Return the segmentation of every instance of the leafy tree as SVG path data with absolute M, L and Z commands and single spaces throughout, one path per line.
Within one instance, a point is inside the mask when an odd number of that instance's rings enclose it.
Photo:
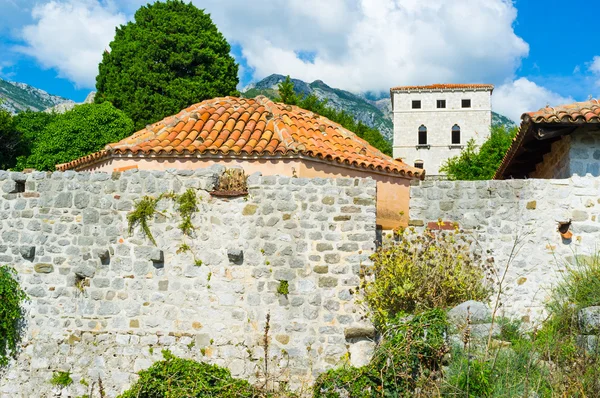
M 291 80 L 289 74 L 284 81 L 278 84 L 278 90 L 280 97 L 275 100 L 278 102 L 282 102 L 289 105 L 297 105 L 299 100 L 297 95 L 294 90 L 294 84 Z
M 30 166 L 23 166 L 23 160 L 29 156 L 33 147 L 35 140 L 40 136 L 40 132 L 44 130 L 49 123 L 57 118 L 58 114 L 54 113 L 38 112 L 29 110 L 20 113 L 13 117 L 13 126 L 16 136 L 20 139 L 15 149 L 15 159 L 12 165 L 19 170 Z
M 469 140 L 465 149 L 457 156 L 447 159 L 440 169 L 441 172 L 446 174 L 450 180 L 484 180 L 491 179 L 500 165 L 515 136 L 518 131 L 516 127 L 510 130 L 502 126 L 492 126 L 490 138 L 478 149 L 473 139 Z
M 134 21 L 117 28 L 115 38 L 110 45 L 111 51 L 106 51 L 100 64 L 97 79 L 96 103 L 109 102 L 126 113 L 134 121 L 135 129 L 140 129 L 167 116 L 177 113 L 182 109 L 203 100 L 221 96 L 237 95 L 238 67 L 230 53 L 230 46 L 206 13 L 192 5 L 179 0 L 170 0 L 142 6 L 135 14 Z
M 352 115 L 342 110 L 338 111 L 332 108 L 327 106 L 327 100 L 319 100 L 313 93 L 302 98 L 298 97 L 294 90 L 294 84 L 288 75 L 285 80 L 278 85 L 280 98 L 275 99 L 289 105 L 297 105 L 301 108 L 311 111 L 341 125 L 347 129 L 353 132 L 359 137 L 365 140 L 385 154 L 392 156 L 392 147 L 388 141 L 382 136 L 379 130 L 370 127 L 359 121 L 357 122 Z
M 17 169 L 32 168 L 39 170 L 54 170 L 56 164 L 65 163 L 97 151 L 101 149 L 107 144 L 121 140 L 133 132 L 133 123 L 125 114 L 108 103 L 101 104 L 86 104 L 77 106 L 72 110 L 63 114 L 25 113 L 16 117 L 16 129 L 21 132 L 23 139 L 27 144 L 28 150 L 18 158 Z
M 15 166 L 16 160 L 16 155 L 17 149 L 20 143 L 20 136 L 14 131 L 14 123 L 12 115 L 7 111 L 3 109 L 0 109 L 0 170 L 8 169 Z

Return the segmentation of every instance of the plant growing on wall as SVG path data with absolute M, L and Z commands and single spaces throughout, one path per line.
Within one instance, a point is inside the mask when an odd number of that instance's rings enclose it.
M 140 226 L 142 230 L 155 246 L 157 245 L 154 237 L 150 229 L 149 222 L 157 212 L 156 208 L 161 199 L 171 199 L 178 205 L 177 210 L 182 219 L 179 228 L 185 236 L 190 236 L 195 228 L 191 220 L 194 213 L 198 210 L 197 205 L 197 199 L 194 190 L 190 188 L 180 195 L 172 193 L 161 194 L 157 197 L 145 196 L 135 204 L 134 210 L 127 215 L 129 234 L 132 234 L 137 226 Z M 179 249 L 182 251 L 189 251 L 189 246 L 185 244 Z
M 247 177 L 243 169 L 236 168 L 232 168 L 226 170 L 219 179 L 219 183 L 216 189 L 212 194 L 229 194 L 228 196 L 244 195 L 248 193 L 247 181 Z
M 22 304 L 27 298 L 27 296 L 20 286 L 16 278 L 16 272 L 13 267 L 5 266 L 0 266 L 0 366 L 6 366 L 10 357 L 15 355 L 17 351 L 17 345 L 20 339 L 20 331 L 23 318 Z

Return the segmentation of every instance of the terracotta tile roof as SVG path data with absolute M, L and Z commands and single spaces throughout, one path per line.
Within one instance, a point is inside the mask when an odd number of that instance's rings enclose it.
M 67 163 L 56 166 L 58 170 L 77 169 L 104 159 L 121 155 L 136 156 L 153 155 L 174 156 L 197 155 L 291 157 L 304 157 L 332 163 L 339 166 L 371 170 L 411 178 L 424 178 L 424 171 L 407 165 L 384 154 L 339 124 L 297 107 L 273 102 L 262 96 L 252 99 L 230 97 L 212 99 L 191 106 L 176 115 L 168 117 L 116 143 L 107 145 L 104 150 Z
M 596 99 L 588 101 L 572 103 L 555 107 L 548 106 L 537 111 L 525 113 L 521 116 L 522 122 L 518 133 L 512 143 L 494 177 L 496 179 L 501 179 L 512 175 L 509 169 L 514 160 L 524 152 L 524 146 L 528 144 L 540 146 L 546 144 L 543 136 L 538 132 L 542 125 L 566 126 L 561 135 L 569 134 L 574 129 L 568 129 L 569 126 L 574 127 L 589 123 L 600 123 L 600 102 Z M 536 134 L 539 136 L 534 140 Z M 559 137 L 556 134 L 553 138 Z M 529 154 L 532 149 L 528 149 Z M 546 142 L 550 142 L 547 138 Z
M 391 88 L 390 91 L 402 91 L 425 90 L 483 90 L 493 90 L 495 86 L 488 84 L 431 84 L 433 85 L 415 86 L 400 86 Z

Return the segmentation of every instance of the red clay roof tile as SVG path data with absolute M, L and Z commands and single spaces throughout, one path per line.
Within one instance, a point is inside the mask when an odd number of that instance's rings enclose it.
M 552 107 L 548 106 L 537 111 L 525 113 L 521 116 L 522 122 L 518 132 L 504 158 L 494 177 L 496 179 L 503 179 L 505 173 L 518 152 L 520 152 L 524 143 L 534 132 L 534 125 L 545 124 L 580 125 L 587 123 L 600 123 L 600 101 L 596 99 L 588 101 L 580 102 Z
M 402 86 L 394 87 L 389 90 L 394 91 L 402 91 L 425 90 L 446 90 L 450 91 L 453 90 L 469 90 L 473 89 L 478 90 L 493 90 L 495 86 L 488 84 L 431 84 L 433 85 L 415 86 Z
M 213 99 L 188 107 L 176 115 L 168 117 L 116 143 L 107 145 L 105 150 L 65 164 L 57 165 L 58 170 L 76 169 L 105 158 L 139 152 L 139 156 L 154 153 L 176 156 L 184 152 L 192 154 L 226 154 L 230 156 L 247 155 L 273 155 L 295 157 L 301 156 L 319 159 L 341 166 L 360 168 L 411 178 L 423 178 L 423 171 L 409 166 L 384 154 L 345 128 L 327 119 L 297 107 L 273 102 L 264 97 L 260 96 L 254 99 L 247 99 L 230 97 Z

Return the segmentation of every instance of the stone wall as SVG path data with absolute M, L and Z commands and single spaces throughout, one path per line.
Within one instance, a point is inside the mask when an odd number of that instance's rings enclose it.
M 131 170 L 122 173 L 0 173 L 0 263 L 15 266 L 29 298 L 22 351 L 0 377 L 0 397 L 38 397 L 55 396 L 49 381 L 53 371 L 69 371 L 75 383 L 62 392 L 62 396 L 79 396 L 89 391 L 82 381 L 89 384 L 101 378 L 108 397 L 113 397 L 136 381 L 136 372 L 161 359 L 161 349 L 168 349 L 180 356 L 227 366 L 236 377 L 262 381 L 265 355 L 262 342 L 267 317 L 270 313 L 269 347 L 270 377 L 291 380 L 293 387 L 309 381 L 349 352 L 353 361 L 365 360 L 361 356 L 371 345 L 368 339 L 373 330 L 354 303 L 352 292 L 359 282 L 359 268 L 374 248 L 376 183 L 371 179 L 307 179 L 253 175 L 249 179 L 249 196 L 222 200 L 209 194 L 223 169 L 215 166 L 208 169 L 154 172 Z M 137 229 L 130 237 L 126 217 L 140 197 L 172 191 L 180 193 L 191 187 L 198 192 L 199 210 L 194 216 L 195 237 L 184 237 L 178 227 L 181 219 L 172 200 L 162 199 L 151 228 L 157 247 Z M 289 295 L 278 294 L 279 281 L 289 281 Z M 183 242 L 192 247 L 189 253 L 177 253 Z
M 569 262 L 572 263 L 575 255 L 589 255 L 599 249 L 600 227 L 600 179 L 589 175 L 585 177 L 575 176 L 569 179 L 545 180 L 538 179 L 495 181 L 423 181 L 411 187 L 410 214 L 410 224 L 421 230 L 430 224 L 434 228 L 438 220 L 458 222 L 460 227 L 475 236 L 482 254 L 493 256 L 498 274 L 502 274 L 518 236 L 521 242 L 520 249 L 509 267 L 505 281 L 501 308 L 505 315 L 533 322 L 542 319 L 545 314 L 543 305 L 549 297 L 550 288 L 560 280 L 560 276 Z M 572 240 L 564 240 L 557 230 L 558 223 L 571 221 Z

